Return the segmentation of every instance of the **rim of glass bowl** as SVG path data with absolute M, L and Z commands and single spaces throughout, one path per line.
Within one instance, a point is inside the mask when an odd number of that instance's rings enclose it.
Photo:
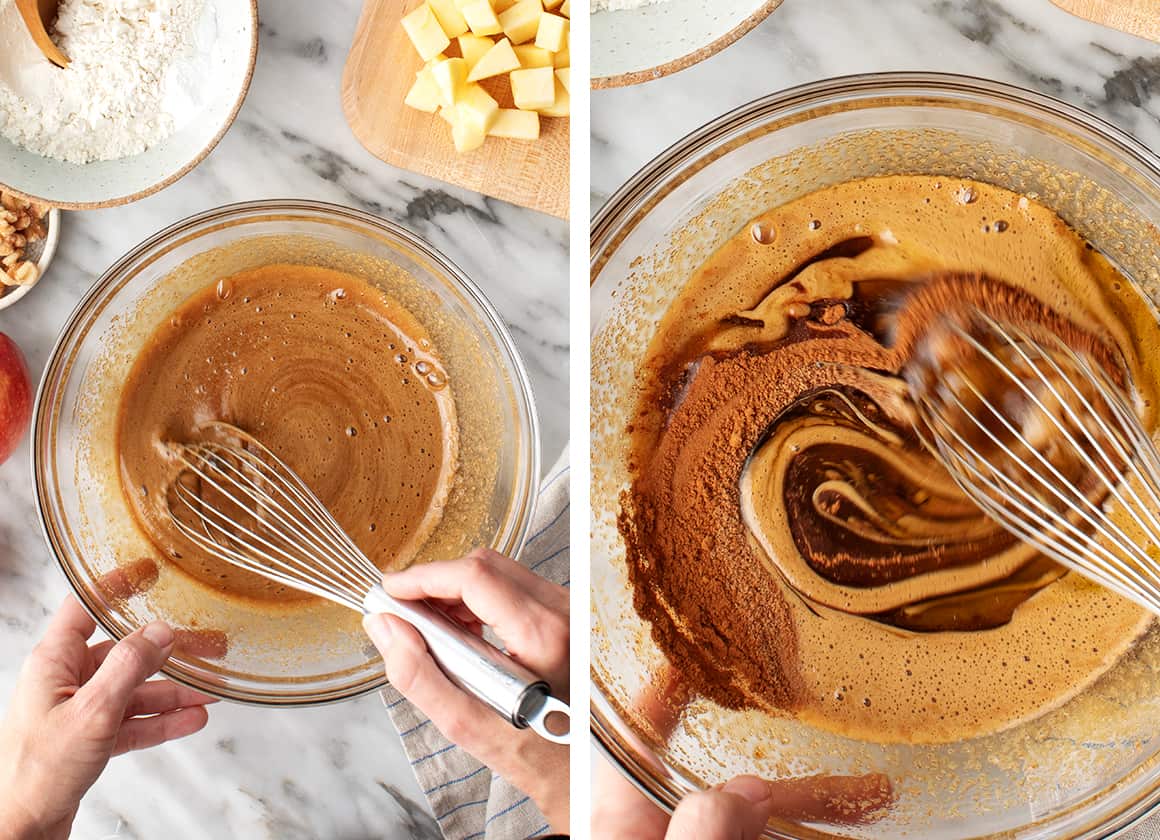
M 507 327 L 479 287 L 445 255 L 396 223 L 354 208 L 312 200 L 274 199 L 229 204 L 190 216 L 152 235 L 121 257 L 90 287 L 73 310 L 53 345 L 36 393 L 32 423 L 31 448 L 32 473 L 38 517 L 48 547 L 85 610 L 112 639 L 120 639 L 133 629 L 89 603 L 87 583 L 76 574 L 74 555 L 57 497 L 59 463 L 53 445 L 61 411 L 61 395 L 72 370 L 80 340 L 86 335 L 95 316 L 107 306 L 126 281 L 139 267 L 211 230 L 244 225 L 255 218 L 313 221 L 340 224 L 376 235 L 418 257 L 460 291 L 492 337 L 511 386 L 521 424 L 520 443 L 527 456 L 523 457 L 505 522 L 495 543 L 497 550 L 516 556 L 525 543 L 540 480 L 539 425 L 527 371 Z M 204 684 L 193 669 L 171 661 L 161 671 L 172 680 L 232 701 L 263 706 L 302 707 L 345 701 L 374 691 L 388 684 L 383 674 L 350 685 L 308 693 Z
M 1143 192 L 1160 196 L 1160 157 L 1122 129 L 1059 99 L 1005 83 L 964 75 L 917 72 L 891 72 L 842 76 L 801 85 L 754 100 L 702 126 L 660 153 L 613 193 L 592 219 L 590 235 L 590 284 L 593 289 L 608 258 L 660 200 L 708 164 L 754 137 L 769 134 L 787 125 L 846 109 L 853 103 L 879 101 L 949 107 L 964 104 L 1058 131 L 1106 161 L 1114 159 L 1122 173 L 1137 180 Z M 1112 785 L 1065 809 L 1015 830 L 1017 836 L 1057 836 L 1061 830 L 1078 837 L 1104 836 L 1137 822 L 1160 802 L 1160 752 Z M 616 733 L 633 730 L 617 707 L 605 694 L 593 671 L 591 675 L 591 733 L 598 750 L 650 799 L 670 813 L 683 796 L 697 786 L 650 747 L 642 751 L 626 746 Z M 604 312 L 593 306 L 589 335 L 594 335 Z M 767 828 L 766 837 L 793 837 Z M 823 837 L 831 835 L 804 829 L 804 836 Z

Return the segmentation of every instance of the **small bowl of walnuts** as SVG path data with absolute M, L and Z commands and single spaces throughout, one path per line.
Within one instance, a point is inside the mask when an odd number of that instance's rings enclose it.
M 0 309 L 6 308 L 22 298 L 43 275 L 55 252 L 59 236 L 60 211 L 0 190 Z

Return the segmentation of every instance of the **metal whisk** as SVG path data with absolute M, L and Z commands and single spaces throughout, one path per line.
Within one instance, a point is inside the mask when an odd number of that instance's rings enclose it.
M 169 512 L 179 531 L 208 554 L 235 566 L 366 614 L 391 613 L 411 623 L 424 639 L 434 659 L 449 678 L 519 728 L 529 727 L 551 742 L 570 742 L 570 707 L 552 695 L 545 681 L 426 602 L 395 600 L 380 586 L 381 574 L 299 476 L 254 437 L 226 423 L 214 424 L 231 441 L 174 445 L 187 468 L 169 490 Z
M 948 318 L 932 328 L 923 353 L 905 374 L 917 409 L 916 431 L 964 491 L 986 512 L 1014 535 L 1070 569 L 1160 614 L 1160 454 L 1132 407 L 1128 393 L 1088 352 L 1078 352 L 1053 334 L 1033 335 L 1028 329 L 976 311 L 961 319 Z

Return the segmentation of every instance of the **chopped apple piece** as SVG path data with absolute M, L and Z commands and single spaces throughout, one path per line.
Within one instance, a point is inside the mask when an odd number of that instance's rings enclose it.
M 492 35 L 502 32 L 503 28 L 496 14 L 488 0 L 476 0 L 462 7 L 461 11 L 470 28 L 472 33 L 479 36 Z
M 450 44 L 450 40 L 441 27 L 430 7 L 424 4 L 402 18 L 402 26 L 422 59 L 428 61 L 441 53 Z
M 517 0 L 493 0 L 492 5 L 497 15 L 507 10 L 517 2 Z
M 566 18 L 543 11 L 540 15 L 535 41 L 536 46 L 555 53 L 564 49 L 567 43 L 569 23 Z
M 570 0 L 565 0 L 560 7 L 560 12 L 566 17 L 570 18 Z
M 468 64 L 469 68 L 473 68 L 480 58 L 494 46 L 492 39 L 471 34 L 466 34 L 458 37 L 458 43 L 461 55 Z
M 554 10 L 561 5 L 563 0 L 542 0 L 544 8 L 550 10 Z
M 550 108 L 554 105 L 556 97 L 556 81 L 553 68 L 548 67 L 515 70 L 509 75 L 514 101 L 517 107 L 524 110 L 538 110 Z
M 464 153 L 475 150 L 482 146 L 486 138 L 486 132 L 479 124 L 472 120 L 467 120 L 458 115 L 452 126 L 452 139 L 457 152 Z
M 468 81 L 472 82 L 510 72 L 521 67 L 520 61 L 514 51 L 510 42 L 505 38 L 501 38 L 492 47 L 472 68 L 468 76 Z
M 440 91 L 443 104 L 450 106 L 458 102 L 466 84 L 467 68 L 467 62 L 462 58 L 449 58 L 431 65 L 431 73 Z
M 570 92 L 570 68 L 566 67 L 555 69 L 555 75 L 566 91 Z
M 456 123 L 470 121 L 478 124 L 485 133 L 492 127 L 500 109 L 495 99 L 477 83 L 469 83 L 465 88 L 462 96 L 456 107 Z
M 570 115 L 570 94 L 559 79 L 554 79 L 554 100 L 551 105 L 537 109 L 541 115 L 553 117 L 566 117 Z
M 429 67 L 423 67 L 416 75 L 416 79 L 405 98 L 405 104 L 418 110 L 433 113 L 437 112 L 443 101 L 440 90 L 433 77 Z
M 500 109 L 488 133 L 490 136 L 526 140 L 533 140 L 538 139 L 540 131 L 539 115 L 533 111 L 526 111 L 515 109 Z
M 454 38 L 468 31 L 468 26 L 463 16 L 452 0 L 426 0 L 447 38 Z
M 548 51 L 530 44 L 513 46 L 513 48 L 522 68 L 549 67 L 553 67 L 553 56 Z
M 515 4 L 503 12 L 499 14 L 499 20 L 504 32 L 513 44 L 520 44 L 532 40 L 536 35 L 542 10 L 541 0 L 519 0 Z
M 558 52 L 552 54 L 553 65 L 557 68 L 570 67 L 570 33 L 563 49 Z

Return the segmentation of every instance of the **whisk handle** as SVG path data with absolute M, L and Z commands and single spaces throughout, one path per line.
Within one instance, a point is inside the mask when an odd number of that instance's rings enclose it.
M 558 743 L 569 743 L 569 734 L 552 732 L 545 724 L 545 718 L 554 711 L 571 720 L 568 706 L 550 695 L 550 688 L 545 681 L 503 652 L 424 601 L 405 601 L 393 598 L 378 584 L 368 592 L 363 604 L 364 612 L 392 614 L 410 623 L 422 636 L 434 660 L 453 683 L 479 699 L 518 728 L 532 727 L 541 736 Z

